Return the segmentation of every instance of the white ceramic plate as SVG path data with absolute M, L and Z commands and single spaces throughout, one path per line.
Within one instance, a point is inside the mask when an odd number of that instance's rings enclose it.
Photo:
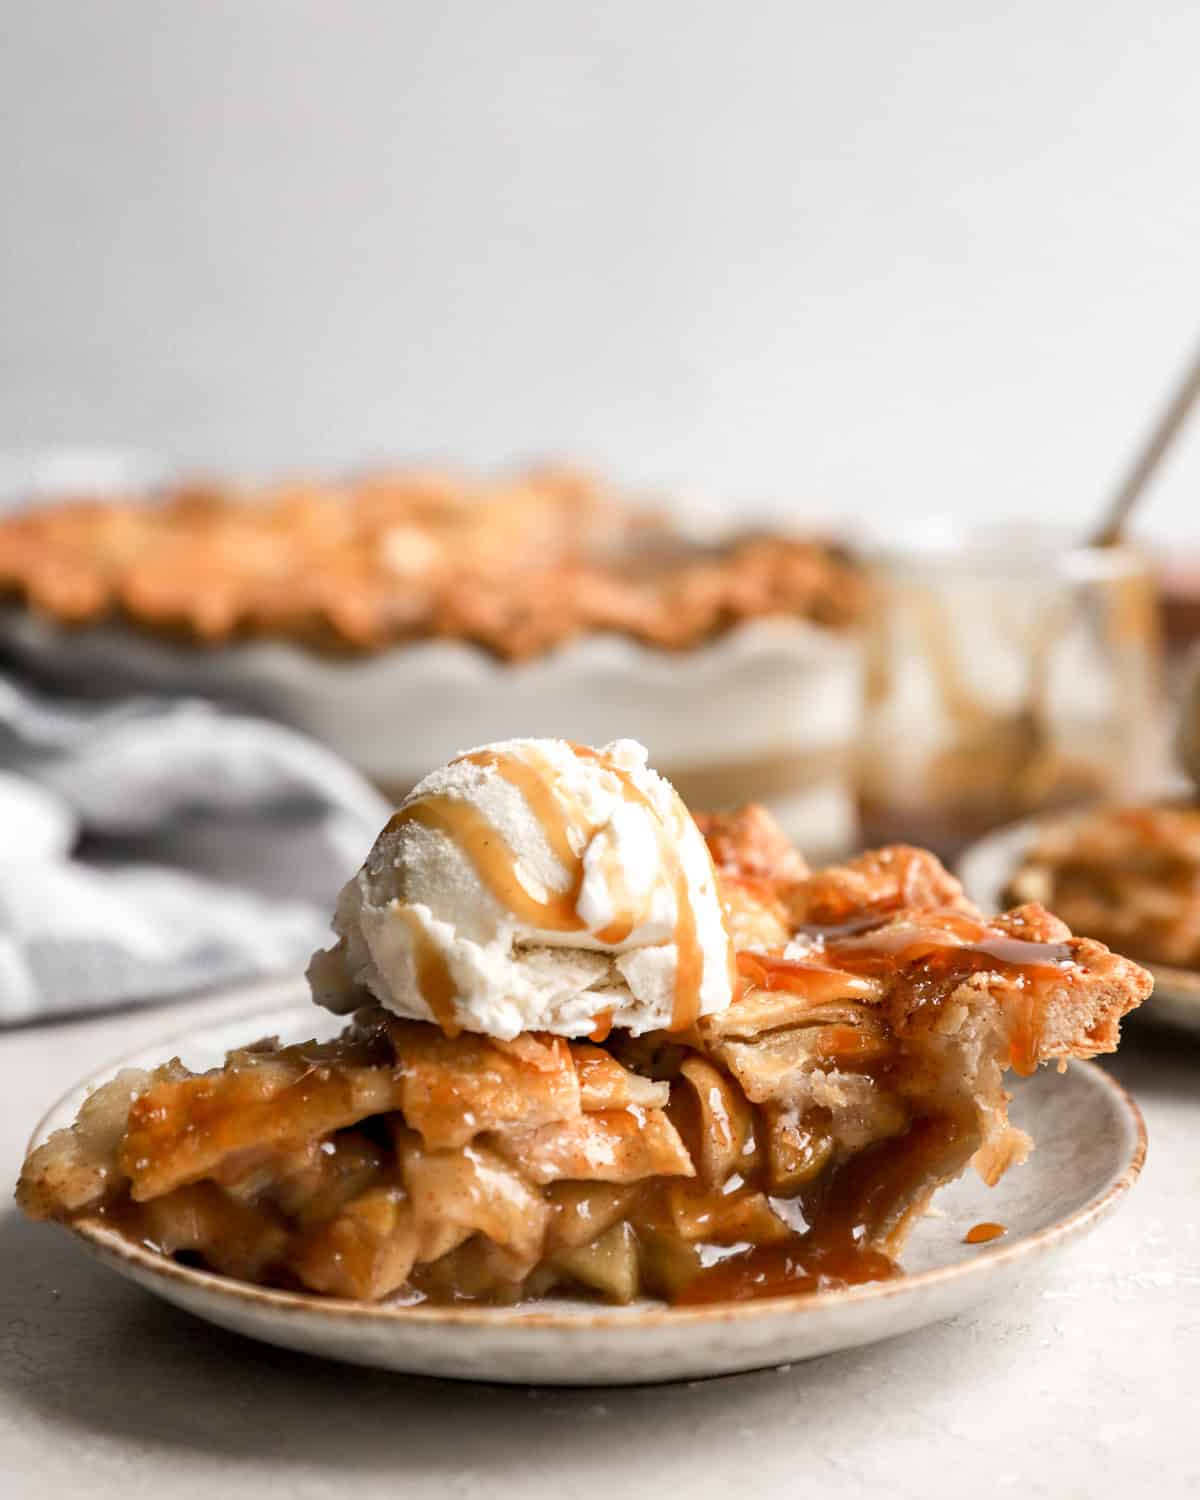
M 1011 876 L 1033 848 L 1039 828 L 1038 820 L 1029 820 L 1000 829 L 976 842 L 958 859 L 957 870 L 969 898 L 985 911 L 999 911 L 1005 906 L 1002 894 Z M 1200 1034 L 1200 972 L 1153 964 L 1145 964 L 1156 980 L 1152 996 L 1135 1013 L 1136 1018 L 1157 1021 Z
M 441 1308 L 372 1305 L 266 1290 L 178 1265 L 93 1222 L 75 1231 L 90 1251 L 125 1277 L 200 1317 L 250 1337 L 305 1353 L 410 1373 L 514 1383 L 587 1385 L 628 1384 L 718 1375 L 804 1359 L 901 1334 L 952 1315 L 985 1298 L 1008 1293 L 1042 1261 L 1094 1226 L 1121 1200 L 1139 1172 L 1145 1151 L 1145 1128 L 1135 1104 L 1102 1070 L 1075 1063 L 1064 1077 L 1048 1073 L 1018 1084 L 1012 1113 L 1039 1144 L 1029 1163 L 990 1191 L 972 1176 L 941 1193 L 937 1212 L 920 1223 L 905 1254 L 906 1278 L 832 1293 L 684 1310 L 648 1303 L 617 1309 L 554 1298 L 518 1309 Z M 271 1033 L 294 1041 L 342 1024 L 302 1003 L 296 1002 L 173 1037 L 100 1069 L 58 1102 L 37 1128 L 35 1140 L 71 1121 L 83 1096 L 121 1066 L 151 1066 L 177 1051 L 193 1068 L 217 1065 L 228 1048 Z M 962 1244 L 964 1231 L 984 1219 L 1005 1224 L 1007 1237 L 977 1248 Z

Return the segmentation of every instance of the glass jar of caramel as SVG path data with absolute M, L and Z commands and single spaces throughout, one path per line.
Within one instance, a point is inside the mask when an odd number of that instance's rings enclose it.
M 1029 527 L 966 528 L 947 520 L 909 530 L 899 541 L 866 539 L 862 547 L 874 583 L 875 603 L 868 627 L 864 722 L 856 768 L 863 843 L 909 842 L 930 847 L 949 860 L 978 836 L 1002 824 L 1101 798 L 1137 797 L 1160 786 L 1166 762 L 1163 650 L 1155 584 L 1148 562 L 1131 547 L 1093 548 Z

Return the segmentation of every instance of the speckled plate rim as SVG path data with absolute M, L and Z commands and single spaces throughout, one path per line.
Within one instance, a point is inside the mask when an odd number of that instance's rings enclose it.
M 479 1329 L 605 1330 L 715 1324 L 819 1313 L 823 1310 L 920 1295 L 921 1289 L 987 1277 L 1059 1247 L 1083 1234 L 1112 1211 L 1137 1180 L 1146 1158 L 1147 1134 L 1141 1111 L 1126 1089 L 1093 1063 L 1073 1061 L 1070 1068 L 1085 1072 L 1091 1085 L 1109 1094 L 1108 1102 L 1131 1129 L 1132 1148 L 1101 1190 L 1061 1219 L 1011 1242 L 987 1248 L 969 1260 L 843 1290 L 689 1308 L 644 1305 L 552 1312 L 512 1308 L 440 1307 L 373 1304 L 266 1288 L 179 1264 L 134 1243 L 98 1219 L 79 1221 L 69 1228 L 90 1252 L 109 1263 L 125 1262 L 160 1280 L 248 1305 L 285 1313 L 316 1315 L 328 1323 L 387 1322 Z M 30 1146 L 41 1141 L 93 1086 L 150 1053 L 170 1055 L 169 1049 L 213 1029 L 243 1023 L 257 1035 L 271 1034 L 270 1025 L 305 1014 L 305 1007 L 289 1004 L 209 1019 L 136 1049 L 96 1069 L 65 1092 L 44 1114 L 30 1136 Z
M 1061 820 L 1061 815 L 1050 815 L 1044 818 L 1026 820 L 999 828 L 970 845 L 956 861 L 956 870 L 970 899 L 985 910 L 1003 909 L 1002 891 L 1013 871 L 1032 848 L 1042 827 Z M 1151 997 L 1135 1014 L 1139 1018 L 1200 1034 L 1200 971 L 1146 962 L 1142 965 L 1152 974 L 1156 984 Z

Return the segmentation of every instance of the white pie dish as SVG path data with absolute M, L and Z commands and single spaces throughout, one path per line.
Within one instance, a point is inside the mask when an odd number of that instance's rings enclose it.
M 1003 892 L 1012 876 L 1035 847 L 1041 823 L 1032 819 L 1001 828 L 979 840 L 962 854 L 957 863 L 957 872 L 970 899 L 988 912 L 1004 908 Z M 1152 994 L 1135 1014 L 1134 1020 L 1158 1021 L 1200 1035 L 1200 971 L 1146 962 L 1142 965 L 1152 974 L 1155 982 Z
M 624 1309 L 555 1298 L 516 1309 L 371 1305 L 263 1289 L 177 1264 L 135 1243 L 96 1220 L 75 1226 L 80 1241 L 106 1264 L 162 1298 L 224 1328 L 286 1348 L 363 1365 L 434 1376 L 519 1383 L 584 1385 L 631 1384 L 724 1374 L 803 1359 L 901 1334 L 943 1319 L 989 1297 L 1010 1293 L 1049 1257 L 1089 1230 L 1120 1202 L 1140 1170 L 1145 1151 L 1145 1129 L 1135 1104 L 1100 1067 L 1075 1062 L 1065 1076 L 1041 1076 L 1017 1083 L 1012 1115 L 1038 1143 L 1031 1160 L 990 1191 L 971 1175 L 947 1189 L 913 1234 L 903 1260 L 909 1275 L 899 1280 L 811 1296 L 679 1310 L 646 1302 Z M 120 1066 L 151 1066 L 177 1050 L 192 1068 L 217 1065 L 227 1049 L 264 1033 L 295 1040 L 340 1025 L 303 1002 L 298 981 L 273 989 L 280 1003 L 268 1010 L 194 1028 L 98 1069 L 56 1104 L 37 1127 L 34 1142 L 71 1121 L 83 1096 Z M 1002 1222 L 1009 1233 L 990 1245 L 966 1246 L 964 1231 L 981 1220 Z
M 860 716 L 862 659 L 856 635 L 778 617 L 748 622 L 709 644 L 682 653 L 653 649 L 618 635 L 590 635 L 526 663 L 505 663 L 464 642 L 434 641 L 400 645 L 363 658 L 323 658 L 287 642 L 262 641 L 208 648 L 177 646 L 116 626 L 71 630 L 14 606 L 0 611 L 0 647 L 34 676 L 86 696 L 149 692 L 211 697 L 292 724 L 328 744 L 388 792 L 400 796 L 432 765 L 442 764 L 467 747 L 516 737 L 557 736 L 596 745 L 627 736 L 647 744 L 653 762 L 693 807 L 721 807 L 752 799 L 766 802 L 789 832 L 804 831 L 806 853 L 842 851 L 853 842 L 850 754 Z
M 52 686 L 88 697 L 152 693 L 206 697 L 290 723 L 329 745 L 391 795 L 402 795 L 433 765 L 444 763 L 464 748 L 515 737 L 560 736 L 595 745 L 628 736 L 649 746 L 652 763 L 675 783 L 690 806 L 717 808 L 753 799 L 765 802 L 791 834 L 803 834 L 806 854 L 839 855 L 854 843 L 856 816 L 850 778 L 852 749 L 860 722 L 863 658 L 857 635 L 790 618 L 754 619 L 691 651 L 665 651 L 616 635 L 587 635 L 526 663 L 509 664 L 470 644 L 447 640 L 402 644 L 364 657 L 323 657 L 290 642 L 266 640 L 213 647 L 179 646 L 118 624 L 70 630 L 21 606 L 0 606 L 0 654 Z M 0 456 L 0 511 L 52 502 L 63 493 L 147 498 L 180 476 L 176 466 L 152 454 L 64 449 Z M 683 532 L 711 545 L 730 530 L 730 517 L 695 504 L 677 522 Z

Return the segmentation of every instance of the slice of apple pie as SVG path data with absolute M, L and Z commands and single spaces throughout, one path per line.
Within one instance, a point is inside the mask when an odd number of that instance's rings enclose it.
M 151 1072 L 124 1072 L 86 1100 L 75 1123 L 30 1153 L 17 1192 L 31 1218 L 106 1222 L 160 1253 L 254 1282 L 347 1298 L 510 1303 L 561 1287 L 623 1303 L 648 1294 L 680 1305 L 806 1291 L 892 1276 L 907 1233 L 936 1190 L 973 1164 L 989 1184 L 1025 1157 L 1032 1143 L 1008 1122 L 1003 1074 L 1114 1049 L 1120 1017 L 1149 994 L 1148 974 L 1030 904 L 986 920 L 932 855 L 906 847 L 885 848 L 813 873 L 760 809 L 701 819 L 735 957 L 731 1004 L 709 1007 L 698 968 L 696 997 L 657 1026 L 608 1029 L 622 1001 L 600 957 L 581 983 L 595 1014 L 569 1036 L 533 1029 L 502 1036 L 464 1028 L 445 987 L 461 971 L 414 946 L 412 974 L 441 993 L 439 1020 L 400 1015 L 370 961 L 343 942 L 314 967 L 315 984 L 346 958 L 342 1008 L 358 1007 L 338 1040 L 287 1047 L 268 1039 L 230 1054 L 222 1069 L 195 1075 L 174 1060 Z M 415 932 L 427 909 L 397 891 L 377 910 L 417 912 L 392 928 Z M 413 844 L 426 859 L 437 818 L 427 791 Z M 685 954 L 683 894 L 676 889 L 677 1003 Z M 376 860 L 360 877 L 387 884 L 396 862 Z M 555 949 L 530 946 L 525 960 L 536 970 Z
M 1147 963 L 1187 969 L 1200 969 L 1200 807 L 1193 802 L 1103 807 L 1041 823 L 1035 841 L 1009 882 L 1005 899 L 1050 901 L 1077 930 L 1122 948 Z

